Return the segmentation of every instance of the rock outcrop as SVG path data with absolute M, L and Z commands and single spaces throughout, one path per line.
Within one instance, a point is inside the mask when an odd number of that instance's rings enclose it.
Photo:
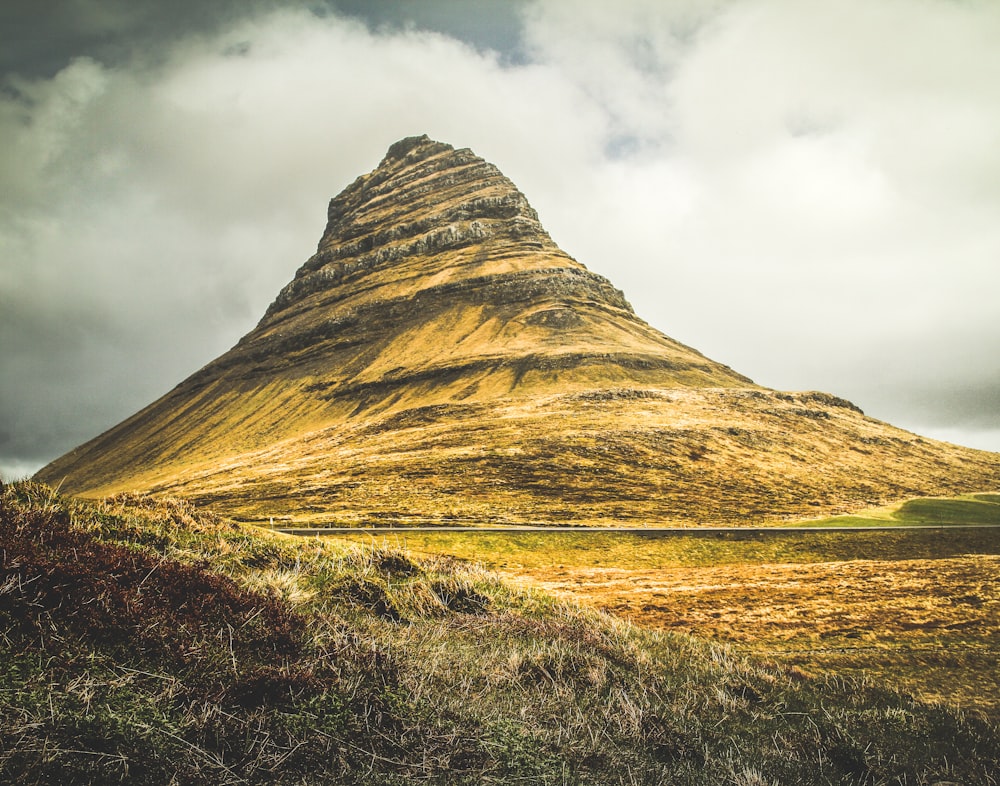
M 858 408 L 829 394 L 772 392 L 659 332 L 637 317 L 621 292 L 556 247 L 525 197 L 494 167 L 468 151 L 415 136 L 392 145 L 380 165 L 333 198 L 319 248 L 277 297 L 254 330 L 227 352 L 132 418 L 42 469 L 38 477 L 72 492 L 94 496 L 128 488 L 188 496 L 232 515 L 303 522 L 368 521 L 578 522 L 751 522 L 850 510 L 915 495 L 1000 487 L 1000 456 L 932 442 L 864 417 Z

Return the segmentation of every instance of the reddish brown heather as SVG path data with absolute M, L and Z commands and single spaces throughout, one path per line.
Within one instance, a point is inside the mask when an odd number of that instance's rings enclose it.
M 301 652 L 305 621 L 276 599 L 241 589 L 234 581 L 203 566 L 189 565 L 133 547 L 98 541 L 93 534 L 73 528 L 67 510 L 14 507 L 0 498 L 0 616 L 8 643 L 17 642 L 24 652 L 42 652 L 59 660 L 97 651 L 117 663 L 145 669 L 158 668 L 189 670 L 184 683 L 194 696 L 241 705 L 279 699 L 309 677 L 287 667 Z M 223 679 L 209 667 L 227 664 Z

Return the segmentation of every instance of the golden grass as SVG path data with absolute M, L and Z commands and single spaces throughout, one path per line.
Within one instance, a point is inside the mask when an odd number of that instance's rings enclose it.
M 887 532 L 827 533 L 782 536 L 668 537 L 605 533 L 408 533 L 387 539 L 418 553 L 444 553 L 484 563 L 514 580 L 613 613 L 646 628 L 688 633 L 732 644 L 735 648 L 812 673 L 864 673 L 925 698 L 992 713 L 1000 713 L 1000 685 L 994 673 L 1000 650 L 1000 530 L 949 531 L 901 530 Z
M 1000 457 L 923 440 L 809 395 L 735 389 L 620 389 L 443 404 L 429 395 L 421 406 L 371 413 L 283 438 L 254 450 L 224 455 L 225 442 L 213 446 L 223 452 L 200 463 L 197 450 L 130 479 L 130 467 L 111 485 L 99 487 L 96 494 L 134 483 L 162 494 L 181 495 L 241 520 L 277 520 L 298 525 L 407 523 L 631 525 L 773 524 L 865 509 L 917 495 L 961 493 L 1000 483 Z M 303 405 L 302 390 L 281 398 L 290 413 Z M 239 434 L 244 426 L 226 422 L 209 428 Z M 230 412 L 233 417 L 258 401 L 250 395 Z M 825 413 L 825 418 L 800 416 L 799 411 Z

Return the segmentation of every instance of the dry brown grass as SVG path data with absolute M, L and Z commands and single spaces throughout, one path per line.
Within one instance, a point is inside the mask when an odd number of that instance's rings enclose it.
M 632 571 L 618 568 L 558 568 L 510 573 L 545 589 L 615 613 L 646 627 L 680 631 L 735 644 L 739 648 L 811 670 L 822 669 L 878 671 L 880 676 L 927 699 L 952 701 L 964 706 L 1000 710 L 1000 686 L 991 670 L 1000 654 L 1000 556 L 970 555 L 942 560 L 866 561 L 776 565 L 770 564 Z
M 813 678 L 692 637 L 638 627 L 538 592 L 520 592 L 486 571 L 443 556 L 428 559 L 377 543 L 354 547 L 337 540 L 296 539 L 232 524 L 180 503 L 125 495 L 94 504 L 68 500 L 37 484 L 0 485 L 0 667 L 0 781 L 5 783 L 252 784 L 299 786 L 306 782 L 389 786 L 399 784 L 557 783 L 561 784 L 666 783 L 690 786 L 763 783 L 829 784 L 972 783 L 996 786 L 1000 737 L 990 720 L 914 701 L 866 680 L 836 676 Z M 570 564 L 583 565 L 586 550 L 562 550 Z
M 1000 685 L 995 672 L 1000 649 L 1000 530 L 942 531 L 898 530 L 886 533 L 822 533 L 736 540 L 709 538 L 659 538 L 608 533 L 479 535 L 405 534 L 407 547 L 421 551 L 450 553 L 487 563 L 512 579 L 615 614 L 650 629 L 683 632 L 731 644 L 739 649 L 811 673 L 865 673 L 927 699 L 1000 714 Z

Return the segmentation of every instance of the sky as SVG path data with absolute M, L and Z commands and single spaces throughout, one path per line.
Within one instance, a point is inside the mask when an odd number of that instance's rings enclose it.
M 826 391 L 850 399 L 872 416 L 926 436 L 1000 452 L 1000 3 L 992 0 L 474 0 L 5 0 L 0 6 L 0 476 L 22 477 L 136 412 L 237 342 L 316 248 L 330 197 L 378 164 L 391 142 L 419 133 L 473 151 L 499 167 L 526 195 L 556 243 L 623 290 L 639 315 L 663 332 L 773 389 Z

